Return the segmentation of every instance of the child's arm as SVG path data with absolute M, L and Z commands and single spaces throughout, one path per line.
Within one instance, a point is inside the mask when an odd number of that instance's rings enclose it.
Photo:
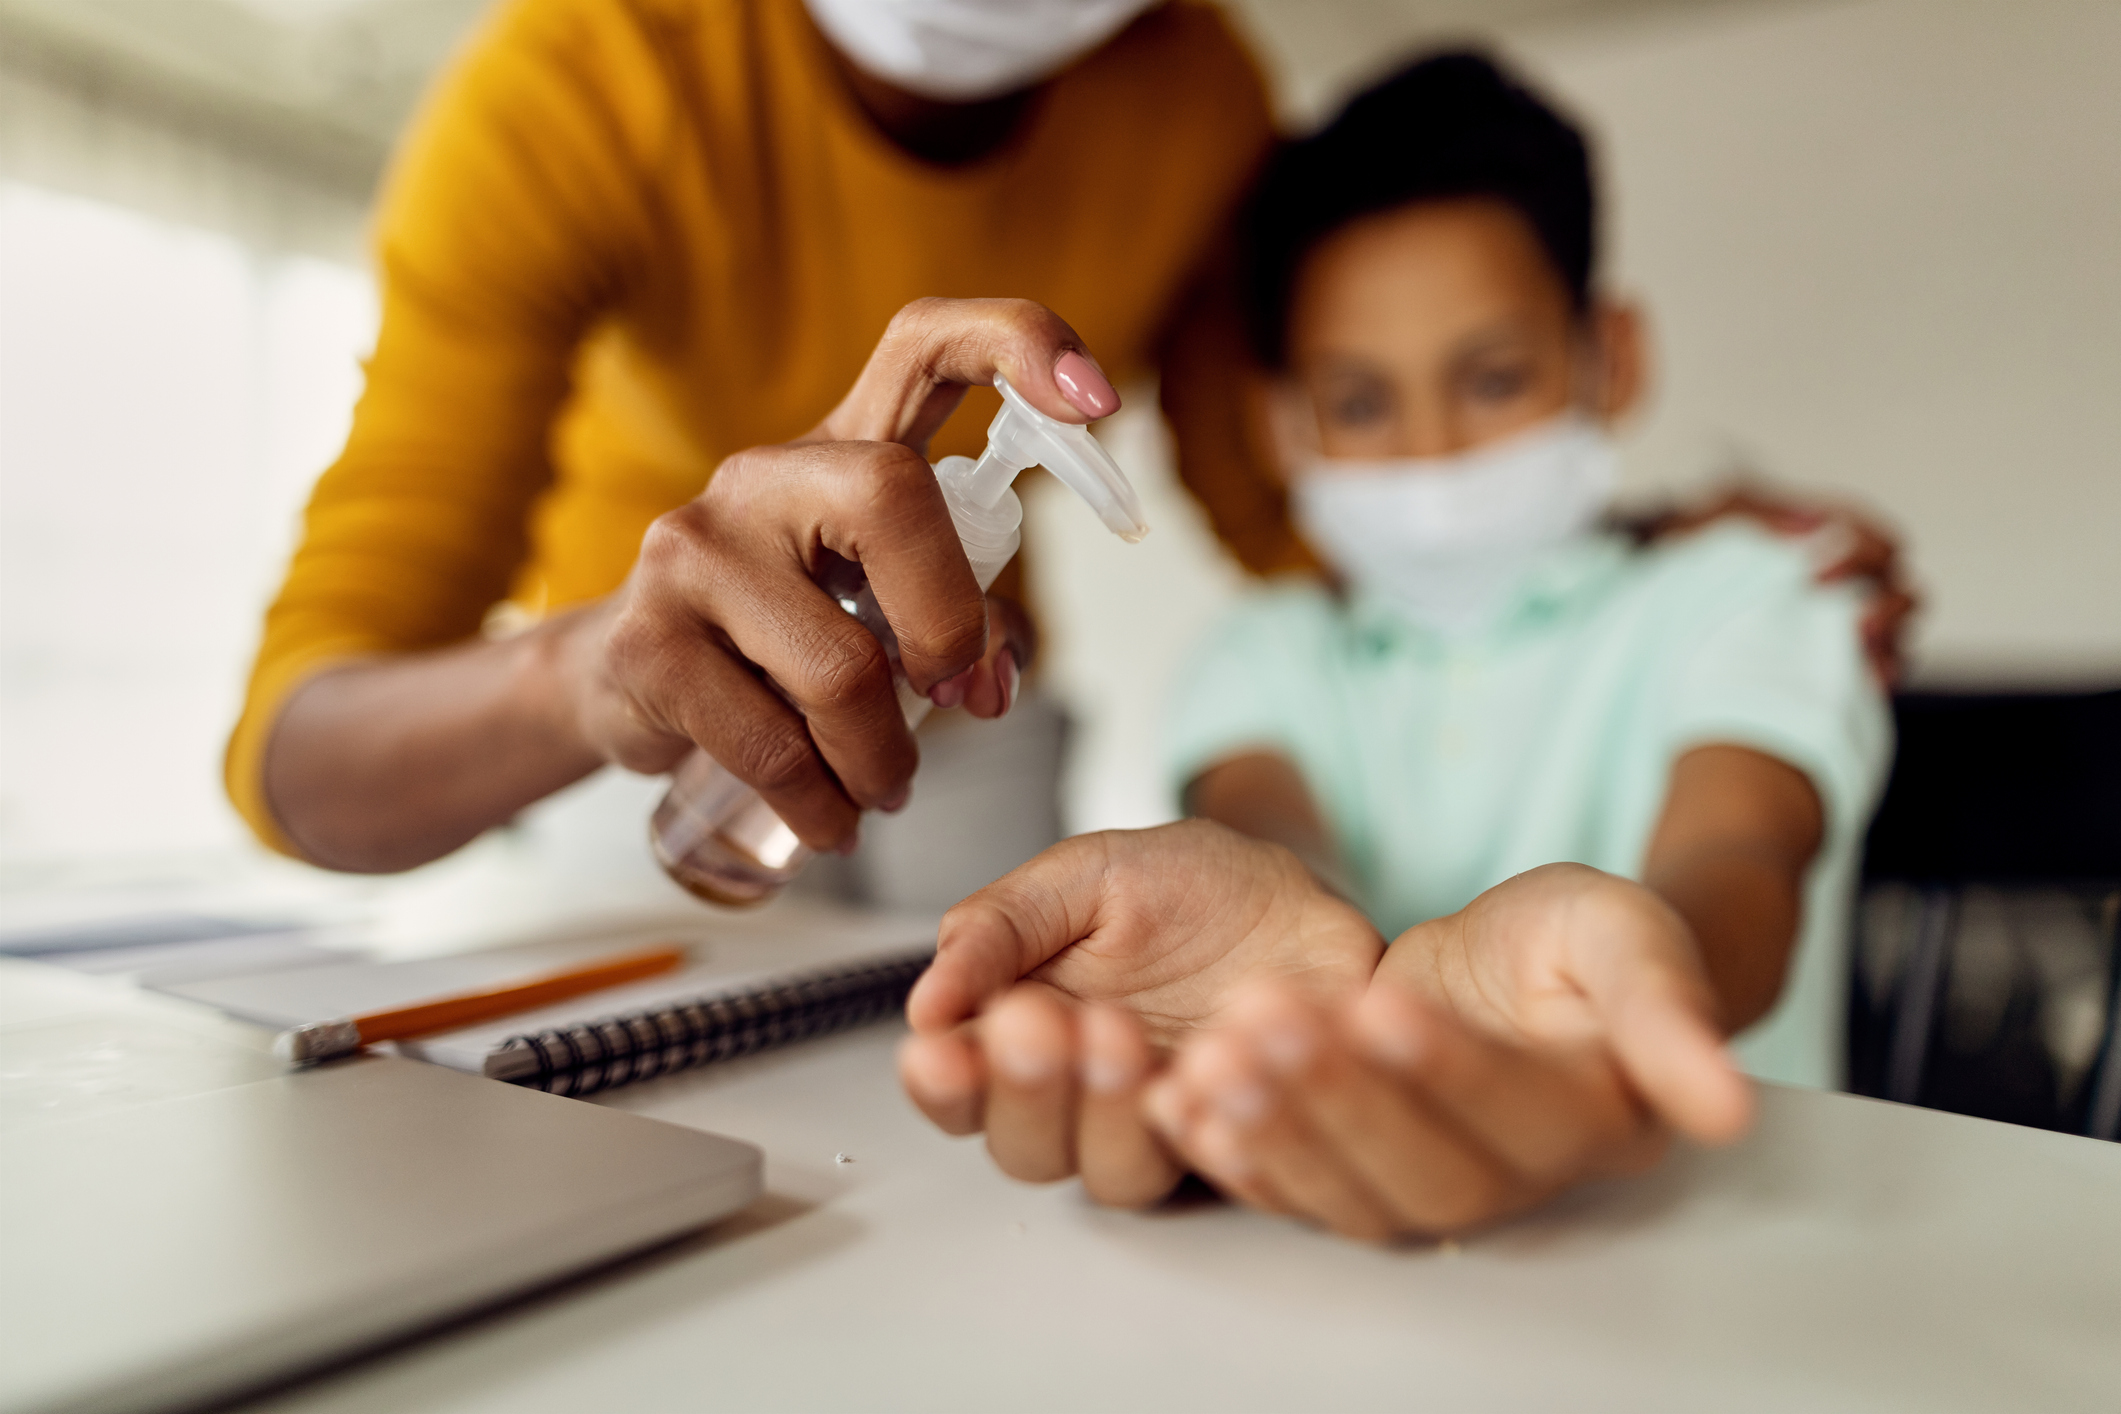
M 1805 875 L 1823 840 L 1824 818 L 1820 797 L 1805 774 L 1779 759 L 1745 747 L 1716 744 L 1690 749 L 1675 762 L 1663 812 L 1647 852 L 1642 881 L 1667 901 L 1691 928 L 1719 1005 L 1719 1018 L 1728 1034 L 1744 1028 L 1763 1016 L 1776 1002 L 1799 929 Z
M 1287 848 L 1326 887 L 1345 898 L 1353 896 L 1343 860 L 1329 828 L 1297 766 L 1279 752 L 1256 750 L 1218 760 L 1195 777 L 1183 793 L 1188 816 L 1216 821 L 1244 835 Z

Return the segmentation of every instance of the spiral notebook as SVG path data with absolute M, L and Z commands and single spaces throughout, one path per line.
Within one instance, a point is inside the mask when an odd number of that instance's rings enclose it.
M 479 1068 L 488 1077 L 568 1095 L 582 1095 L 814 1037 L 899 1013 L 912 986 L 934 957 L 932 947 L 825 969 L 745 987 L 691 995 L 571 1023 L 512 1032 L 484 1051 Z M 407 1044 L 407 1053 L 423 1054 L 451 1043 L 439 1037 L 435 1042 Z
M 482 1025 L 395 1044 L 401 1054 L 510 1082 L 577 1097 L 894 1016 L 933 955 L 933 941 L 907 946 L 923 933 L 900 927 L 897 947 L 878 946 L 892 930 L 871 926 L 822 937 L 712 940 L 694 945 L 695 963 L 676 973 L 591 994 Z M 360 961 L 158 986 L 162 990 L 274 1029 L 411 1003 L 513 980 L 554 965 L 618 949 L 609 945 L 489 952 L 402 962 Z

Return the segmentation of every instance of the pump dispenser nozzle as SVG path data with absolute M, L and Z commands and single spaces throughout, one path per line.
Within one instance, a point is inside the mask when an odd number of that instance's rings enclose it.
M 1138 496 L 1117 464 L 1085 426 L 1064 423 L 1037 410 L 998 373 L 993 382 L 1004 403 L 989 427 L 987 447 L 967 480 L 970 497 L 984 506 L 999 500 L 999 486 L 1008 487 L 1016 474 L 1032 465 L 1042 465 L 1076 493 L 1094 510 L 1108 529 L 1133 544 L 1148 534 Z
M 987 446 L 979 458 L 947 457 L 935 467 L 936 475 L 969 563 L 983 592 L 1019 548 L 1022 507 L 1011 486 L 1017 474 L 1033 465 L 1043 465 L 1089 504 L 1106 527 L 1131 544 L 1148 534 L 1138 497 L 1121 469 L 1084 426 L 1064 423 L 1037 410 L 998 373 L 994 380 L 1004 404 L 989 426 Z M 713 902 L 738 905 L 758 904 L 775 895 L 814 856 L 751 788 L 698 750 L 681 764 L 651 823 L 651 840 L 660 863 L 679 884 Z M 881 641 L 893 668 L 908 726 L 917 725 L 932 705 L 904 680 L 895 638 L 864 577 L 823 586 Z

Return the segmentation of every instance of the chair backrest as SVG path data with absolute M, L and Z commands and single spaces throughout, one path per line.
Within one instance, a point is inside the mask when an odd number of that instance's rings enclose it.
M 1850 1014 L 1850 1088 L 1888 1098 L 2115 1139 L 2121 1124 L 2121 942 L 2121 690 L 2077 693 L 1906 694 L 1894 702 L 1899 741 L 1892 777 L 1867 839 Z
M 2060 882 L 2121 880 L 2121 690 L 2065 694 L 1904 694 L 1894 701 L 1898 746 L 1893 772 L 1866 841 L 1865 877 L 1918 881 Z

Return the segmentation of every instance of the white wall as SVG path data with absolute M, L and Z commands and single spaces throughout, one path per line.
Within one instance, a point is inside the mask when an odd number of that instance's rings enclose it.
M 268 161 L 225 140 L 231 134 L 188 117 L 180 108 L 137 104 L 112 81 L 101 88 L 37 63 L 33 53 L 20 63 L 6 48 L 13 36 L 0 27 L 0 179 L 111 204 L 185 226 L 216 231 L 259 251 L 304 253 L 352 265 L 365 260 L 366 200 L 341 172 L 300 172 L 298 159 L 283 153 Z
M 376 316 L 371 285 L 358 269 L 309 256 L 268 252 L 223 234 L 0 179 L 0 877 L 38 877 L 64 862 L 242 851 L 247 837 L 222 796 L 219 764 L 267 603 L 296 534 L 295 514 L 344 437 Z
M 1659 388 L 1629 443 L 1627 487 L 1643 494 L 1695 485 L 1740 462 L 1780 481 L 1866 500 L 1900 525 L 1928 606 L 1914 628 L 1918 679 L 2121 680 L 2121 80 L 2121 6 L 2095 0 L 1868 0 L 1834 4 L 1703 4 L 1492 34 L 1593 126 L 1602 144 L 1618 285 L 1647 301 L 1664 359 Z M 1235 578 L 1177 495 L 1142 428 L 1116 434 L 1162 514 L 1142 547 L 1117 547 L 1067 505 L 1041 506 L 1030 528 L 1049 619 L 1051 679 L 1084 721 L 1083 752 L 1069 795 L 1077 827 L 1149 823 L 1169 810 L 1154 776 L 1155 705 L 1184 647 Z M 1423 33 L 1418 6 L 1397 23 L 1384 0 L 1359 0 L 1369 30 L 1313 22 L 1302 0 L 1250 0 L 1256 31 L 1279 48 L 1291 109 L 1315 111 Z
M 2104 0 L 2026 0 L 1978 4 L 1875 0 L 1752 10 L 1527 38 L 1521 48 L 1599 127 L 1614 201 L 1617 278 L 1646 297 L 1664 345 L 1664 386 L 1632 452 L 1634 485 L 1681 486 L 1736 451 L 1773 476 L 1863 496 L 1901 523 L 1930 602 L 1914 641 L 1930 672 L 2121 673 L 2121 79 L 2121 7 Z

